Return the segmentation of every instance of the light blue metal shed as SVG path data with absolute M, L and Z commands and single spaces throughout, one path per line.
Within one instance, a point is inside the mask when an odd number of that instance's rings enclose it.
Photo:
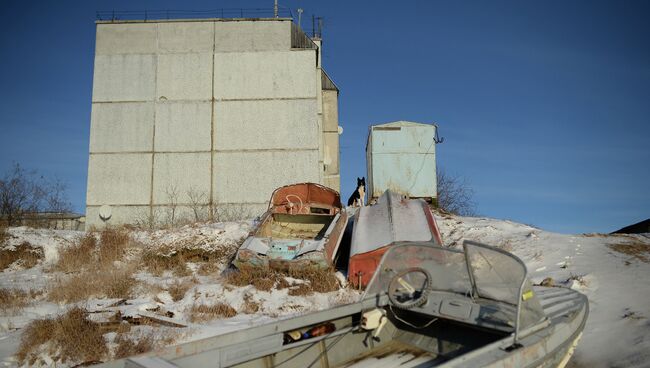
M 396 121 L 370 127 L 366 149 L 368 188 L 368 199 L 378 198 L 385 191 L 389 189 L 395 192 L 414 198 L 422 198 L 429 199 L 437 197 L 435 142 L 437 125 L 433 124 L 426 124 L 404 121 Z

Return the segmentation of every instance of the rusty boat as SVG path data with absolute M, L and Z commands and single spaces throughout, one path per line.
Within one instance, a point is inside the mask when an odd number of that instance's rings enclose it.
M 300 183 L 280 187 L 272 193 L 267 211 L 261 216 L 256 227 L 238 250 L 233 263 L 234 267 L 268 267 L 276 269 L 288 269 L 294 267 L 311 267 L 326 268 L 334 265 L 348 217 L 342 206 L 339 193 L 333 189 L 314 183 Z

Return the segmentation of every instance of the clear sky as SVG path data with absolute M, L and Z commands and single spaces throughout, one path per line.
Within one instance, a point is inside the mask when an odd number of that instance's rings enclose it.
M 355 177 L 365 175 L 365 144 L 368 125 L 398 120 L 438 123 L 444 143 L 437 146 L 438 164 L 449 173 L 467 178 L 474 190 L 479 214 L 512 220 L 563 233 L 608 232 L 650 217 L 650 10 L 649 1 L 419 1 L 310 1 L 286 0 L 279 3 L 287 8 L 304 8 L 303 26 L 310 22 L 312 13 L 324 17 L 323 65 L 340 88 L 339 119 L 345 130 L 341 138 L 342 196 L 346 200 L 356 184 Z M 28 1 L 0 0 L 0 173 L 14 162 L 68 182 L 71 201 L 77 211 L 84 212 L 95 34 L 95 10 L 140 10 L 242 8 L 271 8 L 274 1 Z

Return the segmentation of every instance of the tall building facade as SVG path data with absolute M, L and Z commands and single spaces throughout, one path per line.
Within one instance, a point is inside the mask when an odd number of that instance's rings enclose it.
M 92 103 L 87 195 L 87 225 L 97 226 L 145 221 L 163 223 L 185 219 L 218 219 L 237 214 L 255 215 L 263 211 L 273 190 L 282 185 L 298 182 L 315 182 L 340 190 L 339 162 L 338 88 L 321 68 L 321 40 L 309 38 L 290 18 L 224 19 L 137 21 L 97 21 L 97 28 Z

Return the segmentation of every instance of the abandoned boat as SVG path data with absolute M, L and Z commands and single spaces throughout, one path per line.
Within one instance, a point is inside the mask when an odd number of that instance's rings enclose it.
M 107 363 L 108 366 L 159 367 L 193 367 L 202 366 L 225 367 L 432 367 L 565 367 L 580 337 L 588 315 L 588 302 L 585 296 L 569 288 L 531 286 L 524 263 L 513 255 L 499 249 L 472 242 L 464 242 L 462 251 L 422 242 L 403 242 L 392 246 L 386 251 L 363 296 L 358 302 L 228 333 L 168 348 L 159 352 Z
M 427 203 L 421 199 L 409 199 L 388 189 L 379 198 L 374 205 L 359 208 L 354 217 L 354 223 L 350 247 L 350 257 L 348 269 L 348 281 L 356 287 L 365 287 L 372 277 L 383 255 L 392 244 L 403 241 L 420 241 L 435 245 L 442 246 L 441 236 L 435 220 Z
M 233 263 L 237 268 L 246 267 L 269 267 L 277 269 L 285 269 L 293 267 L 317 267 L 324 268 L 332 265 L 341 241 L 342 234 L 347 224 L 347 214 L 342 209 L 339 193 L 332 189 L 315 183 L 301 183 L 280 187 L 272 193 L 268 209 L 261 218 L 259 224 L 238 250 Z

